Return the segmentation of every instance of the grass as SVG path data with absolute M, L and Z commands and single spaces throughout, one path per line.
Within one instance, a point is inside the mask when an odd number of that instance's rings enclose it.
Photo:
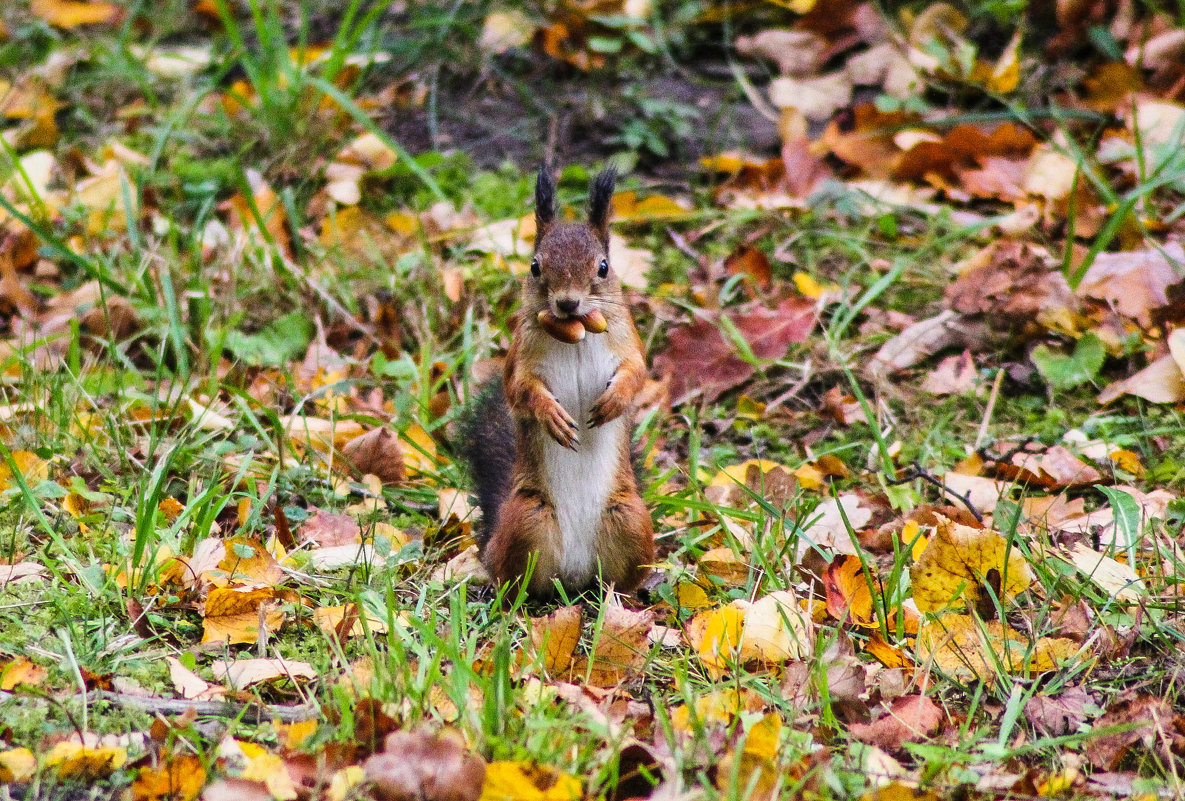
M 524 215 L 532 181 L 524 164 L 481 170 L 462 152 L 408 153 L 366 99 L 393 78 L 372 56 L 391 51 L 404 66 L 423 64 L 437 99 L 448 55 L 471 54 L 486 7 L 348 3 L 320 61 L 308 57 L 324 8 L 251 1 L 244 11 L 218 0 L 216 32 L 207 34 L 178 3 L 161 9 L 154 45 L 176 38 L 210 45 L 209 67 L 174 81 L 152 73 L 129 47 L 146 42 L 135 24 L 66 35 L 18 13 L 0 62 L 10 73 L 72 43 L 88 53 L 56 90 L 64 103 L 55 155 L 64 170 L 73 147 L 91 159 L 113 138 L 149 157 L 126 168 L 118 187 L 119 208 L 151 208 L 151 215 L 87 232 L 88 208 L 67 205 L 58 216 L 27 215 L 56 274 L 30 282 L 41 304 L 72 296 L 83 306 L 34 333 L 4 360 L 4 457 L 12 477 L 0 498 L 0 561 L 42 564 L 45 580 L 0 588 L 0 665 L 28 658 L 46 674 L 0 693 L 0 748 L 43 746 L 74 731 L 123 737 L 145 733 L 155 719 L 103 693 L 175 696 L 167 656 L 214 683 L 213 660 L 257 656 L 308 661 L 318 679 L 256 686 L 238 699 L 274 706 L 314 702 L 322 713 L 305 753 L 355 748 L 359 759 L 387 727 L 450 726 L 487 760 L 532 763 L 579 777 L 590 796 L 611 795 L 638 740 L 658 751 L 661 778 L 716 798 L 759 797 L 764 778 L 739 757 L 770 713 L 785 722 L 771 766 L 781 797 L 860 798 L 878 754 L 850 733 L 876 703 L 851 689 L 852 675 L 885 674 L 862 650 L 874 634 L 901 642 L 889 613 L 910 595 L 910 542 L 899 538 L 883 553 L 858 552 L 878 628 L 820 615 L 809 660 L 768 672 L 709 670 L 691 647 L 648 643 L 642 669 L 610 695 L 551 681 L 529 637 L 551 606 L 500 599 L 492 588 L 442 578 L 439 570 L 473 538 L 468 522 L 440 519 L 439 490 L 466 488 L 462 468 L 449 460 L 451 427 L 481 361 L 501 351 L 515 306 L 515 280 L 498 258 L 465 247 L 463 236 L 422 223 L 437 203 L 473 209 L 472 225 Z M 640 430 L 647 500 L 658 526 L 663 572 L 647 596 L 660 624 L 682 631 L 696 612 L 679 595 L 707 551 L 726 547 L 747 565 L 742 579 L 701 583 L 710 604 L 749 601 L 789 587 L 826 601 L 811 572 L 834 554 L 799 547 L 828 496 L 851 490 L 912 505 L 944 501 L 924 480 L 891 489 L 878 478 L 913 462 L 938 475 L 967 456 L 986 412 L 984 396 L 921 399 L 916 387 L 876 385 L 862 367 L 890 334 L 867 323 L 872 311 L 921 315 L 937 305 L 957 263 L 991 239 L 991 232 L 899 208 L 866 214 L 844 188 L 795 216 L 714 208 L 703 183 L 689 188 L 698 215 L 688 222 L 629 224 L 630 243 L 652 250 L 651 295 L 675 302 L 636 305 L 639 327 L 651 355 L 664 349 L 673 314 L 699 305 L 688 275 L 695 267 L 669 234 L 694 234 L 707 264 L 747 242 L 778 253 L 773 279 L 785 286 L 798 271 L 840 287 L 846 300 L 828 307 L 820 333 L 762 369 L 741 392 L 768 401 L 801 376 L 804 389 L 779 412 L 755 421 L 738 414 L 738 395 L 652 414 Z M 995 618 L 1021 626 L 1025 655 L 1054 630 L 1054 605 L 1086 604 L 1101 635 L 1132 637 L 1108 664 L 1089 658 L 1047 674 L 1013 675 L 996 659 L 993 683 L 932 669 L 928 691 L 960 736 L 907 744 L 897 755 L 923 785 L 948 794 L 972 781 L 974 765 L 1011 762 L 1053 777 L 1078 768 L 1090 732 L 1042 735 L 1022 713 L 1028 699 L 1084 685 L 1100 710 L 1132 687 L 1153 691 L 1178 713 L 1180 508 L 1173 506 L 1152 547 L 1168 570 L 1141 610 L 1123 606 L 1051 553 L 1060 543 L 1020 534 L 1019 497 L 997 509 L 996 526 L 1036 572 L 1043 591 L 990 603 Z M 278 539 L 283 520 L 297 530 L 318 509 L 351 515 L 372 538 L 377 559 L 327 571 L 299 552 L 275 602 L 288 623 L 261 643 L 203 648 L 203 598 L 169 573 L 172 555 L 188 555 L 213 538 Z M 1138 453 L 1147 471 L 1140 487 L 1182 490 L 1185 466 L 1171 446 L 1185 431 L 1180 411 L 1126 399 L 1100 414 L 1090 383 L 1053 395 L 1041 382 L 1016 380 L 994 409 L 991 432 L 1000 441 L 1028 437 L 1053 445 L 1072 427 Z M 316 198 L 335 154 L 365 131 L 397 152 L 396 166 L 365 180 L 365 207 L 417 216 L 417 229 L 404 241 L 371 230 L 338 247 L 322 239 Z M 326 453 L 299 440 L 316 419 L 391 428 L 438 458 L 408 485 L 380 487 L 326 468 Z M 708 482 L 722 467 L 760 456 L 796 469 L 825 455 L 838 456 L 851 475 L 776 501 L 762 484 L 719 502 Z M 214 775 L 225 736 L 281 751 L 285 729 L 246 715 L 180 720 L 165 752 L 194 752 Z M 641 99 L 650 113 L 604 137 L 648 163 L 684 133 L 683 107 Z M 134 781 L 139 763 L 88 784 L 43 769 L 23 791 L 25 798 L 116 797 Z M 1123 195 L 1088 250 L 1087 263 L 1107 246 L 1134 207 L 1177 190 L 1168 160 Z M 339 641 L 315 625 L 315 610 L 346 604 L 363 608 L 364 634 Z M 831 424 L 817 410 L 832 386 L 854 395 L 872 424 Z M 1180 792 L 1175 766 L 1148 750 L 1124 763 L 1152 785 Z M 683 6 L 653 59 L 675 58 L 703 33 Z M 242 198 L 247 236 L 236 247 L 210 247 L 231 197 Z M 594 655 L 605 634 L 608 605 L 589 596 L 579 653 Z M 984 377 L 1026 359 L 1002 346 L 981 361 Z M 561 200 L 580 203 L 586 178 L 575 168 L 561 183 Z M 445 269 L 464 277 L 461 301 L 447 300 Z M 737 280 L 724 299 L 735 306 L 751 291 Z M 727 692 L 750 704 L 721 715 Z M 1114 359 L 1099 382 L 1131 371 Z M 274 190 L 274 205 L 253 184 L 257 174 Z M 411 43 L 425 32 L 442 50 Z M 102 293 L 78 292 L 96 280 Z

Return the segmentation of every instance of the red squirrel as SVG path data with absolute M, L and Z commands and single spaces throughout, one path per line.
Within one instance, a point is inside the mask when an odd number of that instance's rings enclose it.
M 610 204 L 616 175 L 612 169 L 600 173 L 591 184 L 588 222 L 563 222 L 556 220 L 555 185 L 547 168 L 541 168 L 536 181 L 536 240 L 530 271 L 522 283 L 522 308 L 501 377 L 484 388 L 470 413 L 462 451 L 471 468 L 484 521 L 479 536 L 483 563 L 499 586 L 521 582 L 533 558 L 535 564 L 525 589 L 534 597 L 549 597 L 557 579 L 568 592 L 580 592 L 599 578 L 625 592 L 638 587 L 654 558 L 653 526 L 633 468 L 631 441 L 632 404 L 647 376 L 641 341 L 608 256 Z

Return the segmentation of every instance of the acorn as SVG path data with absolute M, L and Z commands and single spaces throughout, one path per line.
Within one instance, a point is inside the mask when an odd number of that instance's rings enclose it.
M 590 333 L 604 333 L 607 329 L 608 325 L 605 317 L 599 309 L 594 309 L 579 319 L 583 326 L 584 330 Z
M 569 344 L 579 343 L 584 337 L 586 332 L 586 327 L 579 318 L 569 318 L 561 319 L 555 316 L 550 310 L 544 309 L 537 314 L 537 321 L 546 332 L 559 341 Z

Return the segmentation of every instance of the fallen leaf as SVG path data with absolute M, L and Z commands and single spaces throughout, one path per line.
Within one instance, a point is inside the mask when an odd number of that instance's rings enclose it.
M 947 614 L 935 619 L 923 621 L 916 640 L 918 663 L 924 666 L 931 661 L 945 673 L 959 679 L 977 678 L 991 684 L 997 679 L 997 670 L 1018 674 L 1047 672 L 1058 668 L 1078 652 L 1080 645 L 1066 638 L 1033 638 L 995 620 L 984 621 L 970 615 Z
M 283 678 L 294 680 L 298 678 L 315 679 L 320 674 L 307 662 L 277 658 L 257 658 L 228 661 L 222 660 L 214 661 L 210 667 L 215 676 L 229 685 L 232 689 L 239 690 L 260 683 Z
M 1074 686 L 1055 696 L 1035 695 L 1026 702 L 1024 712 L 1026 718 L 1042 736 L 1058 737 L 1078 733 L 1080 726 L 1087 720 L 1086 706 L 1095 704 L 1089 693 L 1082 686 Z
M 192 700 L 199 699 L 203 700 L 221 698 L 225 692 L 224 688 L 211 685 L 186 667 L 176 658 L 170 656 L 166 658 L 169 669 L 170 678 L 175 689 L 183 698 Z
M 708 319 L 700 319 L 671 331 L 668 348 L 653 359 L 656 372 L 670 376 L 672 404 L 679 405 L 699 396 L 708 404 L 725 392 L 745 382 L 755 371 L 755 367 L 736 354 L 732 345 L 721 332 L 718 326 Z M 809 299 L 791 296 L 782 301 L 776 309 L 768 309 L 758 304 L 728 315 L 728 319 L 745 340 L 757 359 L 781 359 L 792 344 L 804 341 L 814 327 L 817 316 L 817 305 Z
M 778 663 L 793 659 L 805 659 L 812 653 L 814 644 L 813 627 L 809 618 L 804 613 L 794 593 L 788 590 L 780 590 L 761 597 L 749 606 L 745 613 L 741 634 L 739 657 L 741 661 L 759 660 L 766 663 Z
M 584 797 L 582 785 L 576 777 L 538 765 L 505 761 L 496 761 L 488 765 L 479 801 L 576 801 Z
M 905 742 L 923 742 L 938 732 L 941 723 L 945 716 L 941 709 L 928 697 L 920 695 L 906 695 L 895 700 L 886 714 L 871 724 L 855 723 L 850 725 L 849 732 L 859 740 L 889 751 L 900 750 Z
M 1144 583 L 1132 567 L 1095 551 L 1081 543 L 1077 543 L 1069 550 L 1070 562 L 1082 573 L 1118 601 L 1137 604 L 1147 592 Z
M 574 653 L 580 637 L 582 616 L 582 608 L 578 606 L 569 606 L 560 608 L 546 616 L 531 619 L 530 638 L 535 650 L 542 658 L 543 669 L 550 675 L 558 677 L 566 675 L 572 664 Z
M 200 757 L 189 754 L 175 754 L 167 757 L 157 766 L 141 768 L 131 787 L 132 798 L 136 801 L 190 801 L 198 796 L 205 784 L 207 776 L 205 768 Z
M 378 427 L 345 443 L 342 449 L 342 454 L 346 461 L 360 474 L 372 474 L 378 477 L 384 485 L 395 486 L 404 482 L 406 478 L 402 448 L 396 435 L 386 428 Z
M 483 796 L 483 787 L 488 786 L 490 767 L 478 753 L 467 750 L 459 736 L 446 732 L 434 734 L 426 730 L 412 731 L 402 730 L 386 735 L 383 751 L 370 756 L 363 764 L 366 779 L 374 784 L 382 801 L 474 801 Z
M 37 759 L 28 748 L 13 748 L 5 750 L 0 750 L 0 784 L 29 782 L 36 775 Z
M 970 351 L 965 349 L 962 354 L 943 359 L 936 368 L 925 376 L 921 386 L 923 391 L 936 395 L 952 395 L 964 394 L 974 391 L 979 376 Z
M 127 762 L 127 750 L 122 747 L 88 747 L 76 742 L 68 741 L 58 743 L 44 755 L 43 761 L 46 766 L 55 768 L 60 779 L 75 779 L 93 782 L 108 777 Z
M 991 603 L 991 596 L 985 592 L 984 583 L 994 583 L 993 590 L 997 600 L 1003 604 L 1033 583 L 1033 575 L 1023 554 L 995 531 L 960 525 L 939 515 L 939 523 L 920 559 L 911 566 L 912 594 L 919 611 L 928 612 L 962 608 L 979 608 L 981 603 Z
M 654 621 L 654 613 L 648 610 L 632 611 L 617 604 L 609 604 L 605 610 L 599 634 L 593 645 L 592 653 L 589 658 L 579 657 L 574 661 L 571 671 L 573 678 L 585 678 L 586 684 L 597 687 L 612 687 L 637 675 L 647 662 L 651 647 L 649 634 Z
M 29 8 L 31 13 L 54 26 L 69 29 L 89 25 L 97 25 L 113 23 L 123 15 L 124 9 L 112 2 L 103 0 L 30 0 Z
M 256 643 L 261 635 L 276 631 L 283 623 L 284 613 L 273 604 L 274 592 L 269 588 L 216 588 L 211 590 L 203 605 L 203 644 L 221 642 L 229 644 Z M 259 631 L 262 624 L 264 631 Z

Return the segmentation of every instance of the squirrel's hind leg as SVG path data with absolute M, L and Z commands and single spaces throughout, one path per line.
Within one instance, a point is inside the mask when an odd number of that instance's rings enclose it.
M 521 487 L 511 493 L 500 510 L 498 524 L 484 550 L 484 563 L 497 585 L 517 585 L 524 577 L 533 553 L 536 561 L 527 586 L 529 594 L 535 597 L 547 597 L 554 591 L 553 578 L 559 573 L 558 555 L 549 544 L 560 542 L 560 534 L 554 508 L 542 494 L 532 489 Z
M 601 565 L 601 574 L 604 581 L 613 583 L 618 591 L 629 592 L 637 588 L 649 572 L 649 566 L 654 560 L 653 526 L 649 513 L 635 487 L 621 488 L 611 495 L 602 518 L 597 550 Z

